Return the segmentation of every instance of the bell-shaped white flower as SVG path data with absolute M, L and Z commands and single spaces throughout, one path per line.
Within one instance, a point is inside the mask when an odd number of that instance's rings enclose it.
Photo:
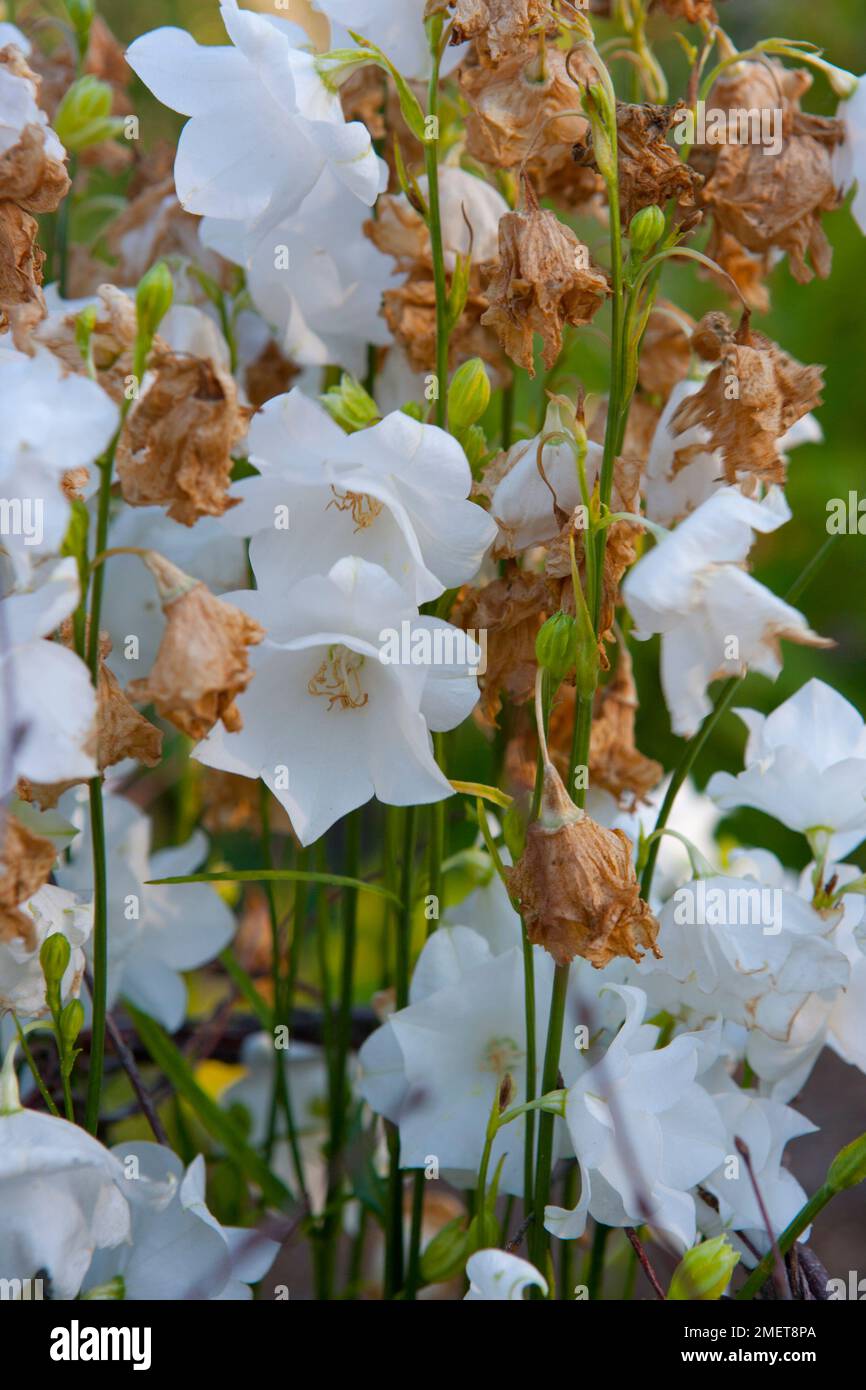
M 0 362 L 0 417 L 4 421 L 0 442 L 0 520 L 4 550 L 21 581 L 27 580 L 32 559 L 59 551 L 69 523 L 70 503 L 60 484 L 68 471 L 93 465 L 106 448 L 119 423 L 119 409 L 98 384 L 84 377 L 65 373 L 60 361 L 48 351 L 38 351 L 33 357 L 12 352 Z
M 443 430 L 396 411 L 374 426 L 347 436 L 322 407 L 296 389 L 267 403 L 251 423 L 250 458 L 262 475 L 239 483 L 232 494 L 243 499 L 226 513 L 222 524 L 235 534 L 252 536 L 251 557 L 259 588 L 284 587 L 313 573 L 323 574 L 344 555 L 352 554 L 383 567 L 401 587 L 411 603 L 423 603 L 473 578 L 496 531 L 489 514 L 468 498 L 472 480 L 468 461 L 459 443 Z
M 331 48 L 352 47 L 353 43 L 349 31 L 360 34 L 382 50 L 402 75 L 411 79 L 423 80 L 429 77 L 431 62 L 430 49 L 424 25 L 426 0 L 313 0 L 313 9 L 323 12 L 331 21 Z M 466 45 L 446 48 L 440 68 L 444 77 L 464 58 Z
M 84 973 L 85 959 L 83 948 L 92 931 L 93 911 L 91 903 L 81 900 L 74 894 L 51 884 L 45 884 L 18 908 L 28 922 L 27 934 L 4 935 L 0 941 L 0 1016 L 8 1010 L 25 1019 L 41 1016 L 47 1012 L 44 976 L 40 961 L 40 948 L 50 935 L 61 934 L 71 946 L 70 961 L 61 983 L 62 1002 L 78 995 Z
M 123 796 L 104 795 L 108 868 L 108 897 L 110 928 L 108 948 L 108 1008 L 122 995 L 172 1032 L 179 1028 L 186 1014 L 187 992 L 181 972 L 191 970 L 213 959 L 231 940 L 237 924 L 229 907 L 209 884 L 190 884 L 179 888 L 147 881 L 195 872 L 207 854 L 207 838 L 198 831 L 185 845 L 150 852 L 152 825 L 147 815 Z M 92 869 L 88 806 L 75 790 L 64 796 L 61 807 L 81 832 L 71 847 L 68 862 L 58 864 L 56 874 L 59 884 L 83 892 L 92 892 Z
M 840 144 L 834 145 L 832 155 L 833 174 L 838 188 L 846 194 L 854 186 L 856 190 L 852 205 L 852 213 L 862 232 L 866 233 L 866 80 L 861 77 L 855 90 L 848 100 L 841 102 L 836 115 L 844 124 L 844 139 Z
M 95 694 L 85 662 L 62 644 L 46 640 L 79 604 L 79 580 L 75 559 L 69 558 L 38 567 L 30 588 L 13 591 L 0 600 L 0 721 L 10 736 L 0 775 L 0 794 L 8 793 L 21 776 L 36 784 L 85 779 L 96 774 L 95 759 L 85 750 L 91 738 L 96 712 Z
M 545 1214 L 546 1229 L 567 1240 L 582 1235 L 588 1215 L 609 1226 L 649 1224 L 665 1236 L 676 1249 L 685 1250 L 695 1241 L 696 1217 L 692 1189 L 720 1164 L 726 1152 L 724 1129 L 714 1105 L 696 1078 L 702 1061 L 699 1041 L 684 1033 L 662 1048 L 655 1047 L 660 1030 L 643 1022 L 647 1002 L 645 992 L 633 986 L 609 986 L 625 1002 L 626 1020 L 602 1057 L 582 1074 L 568 1092 L 565 1119 L 581 1172 L 581 1195 L 574 1211 L 549 1205 Z
M 430 731 L 449 730 L 464 720 L 477 700 L 478 646 L 447 623 L 417 614 L 393 579 L 380 566 L 349 555 L 324 574 L 314 574 L 291 587 L 278 585 L 275 576 L 267 589 L 231 595 L 230 600 L 265 626 L 269 635 L 249 656 L 256 678 L 237 700 L 244 728 L 228 736 L 220 723 L 194 752 L 206 765 L 264 780 L 287 811 L 300 841 L 309 845 L 342 816 L 375 797 L 392 805 L 426 804 L 452 794 L 452 788 L 433 758 Z
M 736 776 L 722 772 L 713 775 L 706 791 L 724 811 L 747 805 L 763 811 L 791 829 L 805 834 L 829 836 L 829 853 L 832 858 L 841 858 L 866 839 L 866 729 L 862 716 L 844 697 L 820 680 L 812 679 L 768 716 L 744 707 L 735 711 L 750 732 L 744 756 L 745 770 Z
M 635 621 L 635 639 L 644 640 L 655 633 L 661 634 L 661 680 L 674 732 L 689 737 L 712 708 L 706 689 L 715 678 L 743 673 L 749 667 L 774 680 L 781 670 L 780 639 L 825 646 L 824 641 L 811 631 L 803 615 L 768 590 L 742 568 L 753 543 L 753 532 L 771 533 L 791 517 L 782 493 L 774 487 L 760 504 L 744 496 L 738 489 L 726 487 L 713 494 L 641 559 L 628 574 L 622 586 L 624 599 Z
M 544 426 L 539 435 L 514 444 L 507 455 L 508 469 L 495 489 L 491 502 L 491 511 L 505 537 L 499 547 L 510 554 L 553 539 L 562 529 L 562 514 L 570 514 L 587 500 L 583 497 L 574 449 L 566 442 L 541 443 L 545 436 L 561 433 L 564 427 L 559 406 L 552 401 L 547 410 Z M 603 451 L 600 445 L 589 440 L 585 460 L 586 480 L 590 495 L 600 473 Z
M 345 123 L 338 93 L 322 81 L 313 52 L 297 45 L 309 42 L 302 30 L 282 19 L 239 8 L 236 0 L 222 0 L 221 15 L 232 46 L 202 47 L 186 31 L 166 26 L 139 37 L 126 52 L 129 65 L 162 103 L 190 118 L 179 139 L 174 178 L 181 203 L 191 212 L 271 227 L 296 210 L 327 167 L 369 207 L 384 185 L 385 166 L 375 154 L 369 133 L 361 122 Z
M 124 1142 L 111 1150 L 123 1174 L 120 1185 L 129 1202 L 132 1225 L 129 1242 L 95 1254 L 83 1285 L 85 1294 L 119 1278 L 124 1300 L 246 1301 L 253 1297 L 249 1285 L 265 1276 L 279 1249 L 278 1244 L 251 1229 L 223 1228 L 208 1210 L 205 1199 L 206 1168 L 200 1154 L 186 1170 L 177 1155 L 161 1145 L 145 1142 Z
M 386 346 L 392 338 L 380 312 L 382 294 L 394 278 L 394 261 L 382 254 L 362 232 L 368 210 L 329 170 L 325 172 L 298 211 L 262 236 L 251 237 L 240 223 L 208 218 L 201 224 L 202 243 L 245 269 L 249 293 L 262 318 L 273 327 L 284 356 L 301 365 L 337 364 L 360 378 L 366 374 L 368 344 Z
M 115 1247 L 130 1238 L 130 1211 L 122 1191 L 123 1171 L 119 1160 L 83 1129 L 60 1118 L 26 1109 L 0 1113 L 0 1270 L 5 1280 L 43 1280 L 42 1297 L 63 1300 L 76 1299 L 95 1251 Z
M 524 1301 L 524 1293 L 529 1288 L 537 1286 L 547 1298 L 548 1288 L 546 1280 L 535 1267 L 527 1261 L 500 1249 L 477 1250 L 467 1261 L 466 1274 L 471 1286 L 464 1296 L 464 1301 Z

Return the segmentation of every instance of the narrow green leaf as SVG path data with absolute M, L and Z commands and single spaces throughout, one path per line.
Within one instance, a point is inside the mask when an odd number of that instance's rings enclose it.
M 389 890 L 363 880 L 331 873 L 282 869 L 256 869 L 252 870 L 232 870 L 208 872 L 149 880 L 145 883 L 156 885 L 166 885 L 215 882 L 304 881 L 354 889 L 389 899 L 399 906 L 399 898 Z
M 204 1126 L 222 1145 L 251 1181 L 259 1187 L 270 1204 L 283 1209 L 294 1201 L 289 1190 L 256 1153 L 239 1136 L 236 1129 L 220 1106 L 206 1093 L 195 1079 L 187 1061 L 158 1023 L 125 1000 L 124 1005 L 144 1046 L 155 1064 L 160 1068 L 179 1096 L 186 1100 Z

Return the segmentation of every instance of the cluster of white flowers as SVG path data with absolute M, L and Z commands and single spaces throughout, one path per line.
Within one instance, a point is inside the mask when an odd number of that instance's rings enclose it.
M 508 793 L 445 772 L 434 736 L 458 729 L 477 708 L 487 649 L 446 619 L 457 595 L 487 596 L 497 650 L 480 722 L 489 734 L 501 693 L 513 698 L 491 759 L 519 749 L 533 689 L 540 742 L 536 803 L 555 772 L 544 734 L 544 699 L 563 683 L 534 642 L 548 612 L 596 627 L 563 667 L 577 672 L 576 729 L 601 717 L 597 651 L 659 636 L 661 686 L 673 734 L 691 740 L 713 709 L 710 686 L 721 677 L 781 675 L 783 642 L 832 645 L 746 569 L 756 537 L 775 534 L 793 515 L 781 483 L 791 449 L 823 439 L 809 409 L 777 410 L 772 469 L 741 470 L 705 424 L 676 425 L 712 379 L 693 359 L 653 408 L 641 479 L 617 512 L 610 479 L 622 461 L 559 395 L 496 456 L 478 422 L 511 352 L 474 359 L 484 401 L 469 428 L 444 428 L 448 382 L 421 375 L 381 310 L 406 268 L 368 235 L 380 194 L 410 243 L 422 227 L 425 285 L 449 303 L 420 306 L 456 329 L 472 275 L 479 334 L 490 322 L 480 266 L 511 276 L 504 316 L 547 332 L 586 323 L 544 257 L 556 250 L 516 226 L 539 205 L 518 183 L 545 128 L 538 122 L 494 187 L 460 137 L 437 173 L 408 174 L 398 145 L 394 180 L 364 121 L 346 118 L 339 83 L 374 56 L 410 110 L 431 70 L 430 29 L 454 19 L 456 40 L 435 59 L 442 80 L 468 57 L 461 19 L 421 0 L 312 0 L 331 25 L 328 60 L 296 23 L 220 0 L 228 44 L 200 46 L 186 30 L 162 27 L 133 41 L 126 61 L 155 99 L 183 116 L 171 192 L 158 188 L 157 214 L 187 218 L 185 252 L 157 265 L 182 291 L 147 321 L 160 290 L 107 286 L 43 285 L 28 202 L 20 203 L 32 277 L 0 303 L 0 791 L 5 801 L 0 899 L 0 1279 L 49 1281 L 51 1298 L 243 1299 L 272 1266 L 279 1246 L 259 1232 L 221 1224 L 207 1207 L 205 1156 L 185 1167 L 144 1105 L 159 1142 L 101 1143 L 97 1063 L 96 1113 L 71 1086 L 80 1030 L 98 1039 L 108 1011 L 145 1015 L 166 1049 L 189 1017 L 189 973 L 214 962 L 236 937 L 235 897 L 204 877 L 232 877 L 231 849 L 194 826 L 213 773 L 236 775 L 288 816 L 299 867 L 286 986 L 279 958 L 283 927 L 272 895 L 271 980 L 263 990 L 233 954 L 232 982 L 275 1031 L 305 963 L 304 892 L 373 888 L 396 923 L 397 869 L 339 879 L 305 850 L 373 798 L 391 808 L 426 807 L 467 791 L 471 828 L 454 854 L 432 813 L 429 882 L 412 882 L 417 848 L 407 834 L 396 972 L 383 963 L 376 1024 L 350 1055 L 356 917 L 345 933 L 340 1011 L 331 1016 L 330 940 L 318 922 L 322 1042 L 276 1047 L 269 1028 L 247 1037 L 217 1105 L 205 1097 L 219 1152 L 252 1157 L 249 1182 L 296 1199 L 320 1238 L 351 1222 L 362 1204 L 334 1140 L 353 1115 L 369 1141 L 370 1190 L 390 1170 L 390 1222 L 399 1224 L 405 1171 L 537 1204 L 532 1242 L 583 1241 L 588 1226 L 649 1231 L 676 1258 L 720 1235 L 753 1269 L 807 1201 L 785 1149 L 815 1127 L 794 1106 L 825 1047 L 866 1074 L 866 886 L 852 855 L 866 842 L 866 728 L 856 708 L 815 678 L 766 715 L 738 708 L 748 733 L 742 772 L 713 774 L 705 792 L 659 768 L 655 789 L 597 782 L 589 728 L 589 784 L 561 818 L 529 817 L 519 772 Z M 554 837 L 589 822 L 606 847 L 586 900 L 549 908 L 559 930 L 618 938 L 605 961 L 529 929 L 528 900 L 513 889 L 530 834 Z M 13 164 L 35 149 L 62 174 L 67 154 L 41 106 L 27 38 L 0 24 L 0 129 L 0 201 Z M 469 1301 L 548 1296 L 550 1265 L 491 1248 L 477 1210 L 439 1270 Z M 804 838 L 810 865 L 798 875 L 760 846 L 721 850 L 715 832 L 723 813 L 753 807 Z M 831 175 L 866 231 L 864 82 L 842 106 Z M 152 272 L 153 209 L 115 245 L 124 269 Z M 645 521 L 652 535 L 609 576 L 604 548 Z M 46 1088 L 26 1040 L 44 1033 L 57 1042 L 58 1074 Z M 256 400 L 250 368 L 267 358 L 286 368 L 280 388 Z M 621 945 L 636 901 L 652 926 L 652 952 Z M 535 43 L 540 26 L 504 16 L 498 43 Z M 427 891 L 427 936 L 410 969 L 414 907 Z M 168 732 L 170 755 L 151 782 L 138 766 Z M 555 1185 L 534 1187 L 548 1124 Z M 555 860 L 538 897 L 562 895 L 566 866 Z M 182 764 L 184 782 L 168 821 L 159 800 Z M 199 384 L 185 395 L 170 377 L 194 364 Z M 500 824 L 483 818 L 484 800 L 511 808 Z M 353 392 L 363 420 L 336 409 Z M 235 277 L 230 293 L 204 267 Z

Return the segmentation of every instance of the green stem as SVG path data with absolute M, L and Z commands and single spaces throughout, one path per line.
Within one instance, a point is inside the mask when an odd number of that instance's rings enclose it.
M 434 123 L 435 135 L 424 140 L 425 166 L 428 185 L 428 225 L 430 238 L 436 303 L 436 375 L 437 379 L 436 422 L 439 427 L 445 429 L 447 421 L 448 348 L 449 333 L 447 288 L 442 238 L 438 161 L 439 82 L 441 55 L 440 51 L 441 17 L 439 25 L 431 24 L 431 46 L 432 64 L 428 90 L 428 116 Z
M 42 1078 L 26 1038 L 25 1032 L 16 1015 L 12 1014 L 17 1031 L 20 1046 L 41 1096 L 49 1111 L 55 1117 L 60 1117 L 59 1111 Z
M 544 1225 L 544 1213 L 549 1197 L 552 1163 L 555 1116 L 546 1110 L 540 1114 L 538 1133 L 538 1146 L 533 1214 L 534 1218 L 530 1242 L 534 1262 L 539 1269 L 546 1263 L 548 1240 Z M 549 1023 L 541 1083 L 542 1096 L 556 1089 L 557 1085 L 566 1001 L 570 970 L 569 965 L 556 966 L 550 1004 Z
M 588 1291 L 588 1299 L 592 1301 L 597 1300 L 602 1292 L 606 1245 L 611 1228 L 600 1223 L 596 1223 L 591 1251 L 589 1272 L 587 1281 Z
M 92 937 L 92 1020 L 87 1095 L 85 1109 L 85 1128 L 94 1135 L 98 1128 L 101 1089 L 104 1068 L 107 998 L 107 860 L 101 779 L 98 775 L 89 782 L 89 794 L 94 891 L 94 917 Z
M 836 1194 L 836 1190 L 826 1182 L 806 1203 L 779 1237 L 777 1243 L 779 1252 L 783 1257 L 803 1232 Z M 736 1300 L 745 1300 L 753 1297 L 772 1274 L 776 1258 L 775 1249 L 771 1248 L 755 1268 L 745 1283 L 735 1296 Z

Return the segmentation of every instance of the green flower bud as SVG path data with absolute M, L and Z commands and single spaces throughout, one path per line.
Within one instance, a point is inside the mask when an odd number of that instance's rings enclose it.
M 835 1193 L 855 1186 L 866 1179 L 866 1133 L 862 1135 L 843 1148 L 835 1157 L 828 1172 L 827 1184 Z
M 561 682 L 575 665 L 578 645 L 577 628 L 573 617 L 561 611 L 554 614 L 544 623 L 536 638 L 536 655 L 539 665 L 551 675 L 555 681 Z
M 94 15 L 94 0 L 65 0 L 67 13 L 74 29 L 79 53 L 82 57 L 86 54 L 89 46 L 91 26 Z
M 137 288 L 136 301 L 139 340 L 144 340 L 148 347 L 152 341 L 163 319 L 172 306 L 174 290 L 172 276 L 165 261 L 158 261 L 143 276 Z
M 477 476 L 480 466 L 487 455 L 488 449 L 486 434 L 480 425 L 475 424 L 465 430 L 457 432 L 457 437 L 467 457 L 473 476 Z
M 77 997 L 69 1000 L 62 1010 L 60 1016 L 60 1034 L 67 1049 L 72 1049 L 84 1024 L 84 1009 L 81 1002 Z
M 670 1301 L 715 1301 L 722 1297 L 740 1257 L 732 1247 L 724 1234 L 689 1249 L 674 1272 L 667 1296 Z
M 110 85 L 91 75 L 86 75 L 75 81 L 65 94 L 55 115 L 54 127 L 61 142 L 69 152 L 76 153 L 115 137 L 123 131 L 123 121 L 112 116 L 113 93 Z
M 60 933 L 54 933 L 45 940 L 40 951 L 40 962 L 47 986 L 59 986 L 69 965 L 71 956 L 71 949 L 69 941 Z
M 468 1234 L 464 1226 L 464 1217 L 456 1217 L 441 1228 L 428 1244 L 421 1256 L 420 1269 L 423 1284 L 446 1282 L 462 1270 L 470 1252 Z
M 331 387 L 318 398 L 338 425 L 349 433 L 357 432 L 375 423 L 380 417 L 380 413 L 374 400 L 360 383 L 351 375 L 344 373 L 341 377 L 339 384 Z
M 647 255 L 663 235 L 665 228 L 665 217 L 660 207 L 652 205 L 643 208 L 637 212 L 631 221 L 628 234 L 633 253 L 642 256 Z
M 453 376 L 448 391 L 448 417 L 451 428 L 457 433 L 474 425 L 482 417 L 489 403 L 491 393 L 490 382 L 482 360 L 477 357 L 464 363 Z

